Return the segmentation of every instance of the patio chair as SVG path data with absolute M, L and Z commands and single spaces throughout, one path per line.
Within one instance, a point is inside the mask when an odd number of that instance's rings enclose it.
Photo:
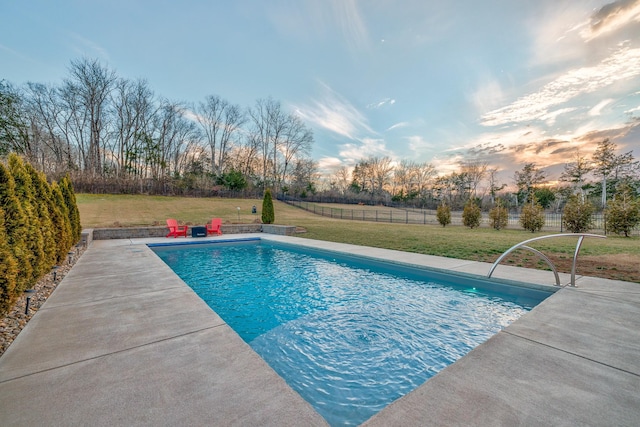
M 182 226 L 178 225 L 178 224 L 177 220 L 173 219 L 168 219 L 166 220 L 167 224 L 168 229 L 169 227 L 169 233 L 165 236 L 168 237 L 172 236 L 175 238 L 179 236 L 182 236 L 187 237 L 187 233 L 188 227 L 187 225 Z
M 207 234 L 207 235 L 212 234 L 222 235 L 221 226 L 222 221 L 221 218 L 213 218 L 211 224 L 206 224 Z

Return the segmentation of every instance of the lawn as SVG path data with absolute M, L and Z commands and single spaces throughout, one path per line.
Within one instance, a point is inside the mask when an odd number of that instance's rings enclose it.
M 470 229 L 459 226 L 447 226 L 378 223 L 325 218 L 274 200 L 276 224 L 294 225 L 305 231 L 298 237 L 393 249 L 404 251 L 479 261 L 492 262 L 507 249 L 523 240 L 550 233 L 532 233 L 519 229 L 511 229 L 498 231 L 488 228 Z M 224 223 L 249 223 L 259 220 L 262 200 L 254 199 L 191 198 L 129 195 L 107 195 L 77 194 L 77 200 L 83 228 L 118 227 L 164 225 L 166 218 L 173 217 L 188 225 L 203 225 L 213 217 L 221 217 Z M 578 265 L 578 274 L 631 281 L 640 283 L 640 237 L 627 238 L 609 235 L 607 239 L 585 239 L 580 254 Z M 530 245 L 546 254 L 562 272 L 569 272 L 577 238 L 560 238 L 536 242 Z M 513 265 L 540 268 L 547 268 L 545 264 L 537 259 L 532 253 L 523 251 L 511 256 L 503 262 Z M 258 214 L 251 214 L 253 205 L 257 207 Z

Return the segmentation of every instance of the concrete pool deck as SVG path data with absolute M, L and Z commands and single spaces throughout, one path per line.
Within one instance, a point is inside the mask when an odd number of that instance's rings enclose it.
M 147 247 L 147 243 L 175 241 L 162 238 L 94 241 L 0 359 L 0 426 L 77 425 L 244 425 L 313 426 L 327 423 Z M 366 426 L 411 425 L 595 425 L 612 426 L 637 425 L 640 418 L 640 284 L 579 276 L 576 288 L 562 288 L 527 314 L 409 394 L 399 399 L 366 422 Z M 209 240 L 255 237 L 473 274 L 486 275 L 490 264 L 274 235 L 224 235 Z M 552 283 L 553 273 L 500 265 L 493 276 L 535 283 Z M 175 242 L 206 240 L 182 238 Z M 562 283 L 568 283 L 568 275 L 561 275 Z

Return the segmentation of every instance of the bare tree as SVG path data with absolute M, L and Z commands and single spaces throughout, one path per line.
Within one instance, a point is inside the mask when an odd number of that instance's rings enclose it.
M 465 175 L 464 176 L 466 180 L 469 185 L 469 189 L 472 197 L 477 197 L 477 190 L 480 183 L 486 177 L 488 166 L 487 162 L 482 162 L 475 160 L 471 161 L 465 161 L 460 163 L 461 169 L 461 175 Z
M 287 125 L 281 142 L 279 148 L 279 152 L 282 158 L 279 182 L 286 183 L 286 178 L 288 171 L 288 167 L 294 159 L 301 159 L 310 154 L 313 140 L 313 132 L 304 124 L 300 118 L 294 115 L 289 115 Z
M 489 179 L 488 177 L 489 185 L 489 191 L 491 203 L 492 207 L 495 203 L 497 193 L 506 187 L 506 184 L 502 183 L 502 184 L 498 183 L 497 175 L 499 171 L 498 168 L 492 168 L 488 170 Z
M 142 141 L 148 140 L 152 132 L 151 128 L 156 110 L 153 97 L 153 93 L 145 80 L 131 81 L 124 79 L 119 79 L 115 84 L 111 99 L 111 109 L 113 127 L 110 140 L 109 151 L 115 165 L 115 175 L 121 177 L 125 177 L 129 175 L 138 176 L 142 174 L 142 158 L 144 147 L 141 146 Z
M 210 149 L 211 163 L 211 172 L 215 175 L 221 174 L 225 168 L 225 159 L 228 154 L 232 138 L 245 121 L 245 118 L 239 106 L 232 104 L 216 95 L 210 95 L 206 97 L 204 102 L 200 102 L 196 110 L 196 119 L 200 126 L 205 136 Z
M 334 186 L 339 192 L 341 195 L 345 195 L 347 190 L 349 187 L 351 179 L 351 175 L 350 171 L 348 167 L 343 165 L 333 174 L 332 183 L 335 183 Z
M 106 125 L 107 100 L 116 78 L 115 72 L 103 66 L 96 60 L 81 59 L 83 60 L 72 60 L 69 70 L 71 77 L 64 81 L 65 90 L 74 104 L 74 108 L 82 111 L 76 111 L 79 125 L 88 126 L 89 135 L 85 155 L 85 169 L 94 175 L 100 175 L 102 171 L 102 145 L 104 136 L 103 132 Z
M 576 154 L 575 161 L 572 163 L 565 164 L 563 172 L 560 177 L 560 181 L 568 182 L 572 183 L 574 190 L 579 189 L 581 197 L 584 198 L 584 191 L 583 187 L 585 182 L 586 177 L 593 169 L 585 157 L 581 156 L 578 150 L 576 150 Z

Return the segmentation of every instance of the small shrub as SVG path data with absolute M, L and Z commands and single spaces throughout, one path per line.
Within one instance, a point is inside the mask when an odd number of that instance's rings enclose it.
M 572 195 L 563 210 L 562 225 L 569 231 L 573 233 L 583 233 L 588 231 L 593 227 L 592 215 L 595 209 L 591 203 L 576 195 Z
M 270 189 L 266 189 L 263 200 L 262 211 L 262 222 L 265 224 L 272 224 L 275 220 L 275 216 L 273 203 Z
M 500 230 L 504 228 L 508 225 L 508 210 L 502 204 L 499 198 L 495 207 L 490 210 L 489 215 L 491 226 L 496 230 Z
M 544 225 L 545 221 L 543 209 L 541 205 L 537 201 L 535 196 L 531 196 L 529 201 L 522 209 L 520 217 L 520 224 L 524 229 L 533 232 L 531 233 L 541 230 Z
M 481 212 L 480 208 L 476 203 L 471 200 L 468 200 L 464 207 L 462 216 L 464 225 L 472 229 L 480 226 L 481 218 Z
M 631 190 L 628 186 L 624 186 L 621 190 L 617 192 L 614 198 L 609 204 L 605 211 L 605 219 L 607 229 L 612 231 L 617 234 L 624 234 L 625 237 L 629 237 L 630 233 L 640 222 L 640 199 L 633 197 Z
M 444 204 L 440 204 L 437 208 L 437 210 L 436 214 L 438 222 L 444 227 L 452 222 L 451 221 L 451 213 L 450 208 L 448 205 Z

